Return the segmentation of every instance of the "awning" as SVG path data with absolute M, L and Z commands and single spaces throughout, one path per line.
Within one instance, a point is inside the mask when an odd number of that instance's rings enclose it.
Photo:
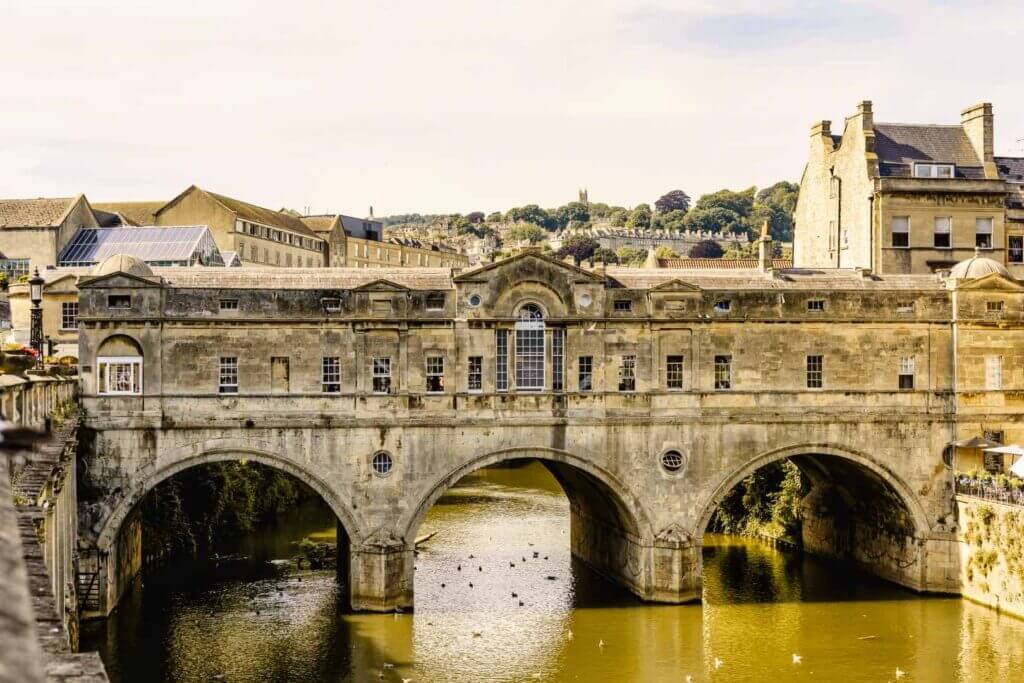
M 1011 467 L 1010 472 L 1017 477 L 1024 478 L 1024 458 L 1019 458 L 1015 464 Z
M 959 448 L 989 448 L 1002 445 L 1000 443 L 980 437 L 972 437 L 972 438 L 955 441 L 948 444 Z
M 1018 456 L 1024 456 L 1024 447 L 1014 444 L 989 448 L 984 451 L 991 453 L 1008 454 Z

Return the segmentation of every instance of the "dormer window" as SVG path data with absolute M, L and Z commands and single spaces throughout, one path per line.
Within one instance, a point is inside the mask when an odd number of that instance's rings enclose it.
M 223 311 L 226 310 L 238 310 L 239 306 L 238 299 L 219 299 L 219 309 Z
M 951 164 L 915 163 L 914 168 L 914 176 L 918 178 L 953 178 L 955 174 L 955 166 Z
M 326 312 L 331 313 L 339 312 L 341 309 L 341 300 L 337 298 L 322 298 L 322 304 Z
M 813 299 L 807 301 L 807 308 L 808 312 L 823 312 L 825 309 L 825 300 L 821 299 Z
M 717 300 L 713 306 L 713 310 L 717 313 L 726 313 L 731 311 L 731 300 Z
M 614 300 L 614 310 L 618 312 L 628 312 L 632 310 L 633 304 L 631 300 L 624 299 Z

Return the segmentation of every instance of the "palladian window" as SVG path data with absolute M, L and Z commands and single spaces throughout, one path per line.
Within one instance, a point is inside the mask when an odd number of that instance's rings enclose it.
M 545 324 L 543 310 L 537 304 L 529 303 L 521 307 L 515 326 L 516 335 L 515 344 L 515 367 L 516 389 L 523 391 L 540 391 L 544 389 L 545 377 Z
M 101 344 L 96 360 L 96 391 L 98 395 L 138 395 L 142 394 L 143 370 L 143 353 L 135 341 L 123 335 L 116 335 L 107 339 Z

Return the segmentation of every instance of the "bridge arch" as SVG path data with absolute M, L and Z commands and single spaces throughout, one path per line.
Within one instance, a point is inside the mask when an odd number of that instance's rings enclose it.
M 809 468 L 821 468 L 827 471 L 827 459 L 833 458 L 851 463 L 868 473 L 893 491 L 912 519 L 916 539 L 927 535 L 931 528 L 927 512 L 920 499 L 906 482 L 889 468 L 864 452 L 830 443 L 810 443 L 782 447 L 765 452 L 746 462 L 739 468 L 727 473 L 702 501 L 699 507 L 701 511 L 694 537 L 701 539 L 715 511 L 729 493 L 747 477 L 766 465 L 788 459 L 810 458 L 815 459 L 808 463 L 797 463 L 803 472 L 808 473 Z
M 415 535 L 426 514 L 443 495 L 462 478 L 486 467 L 517 459 L 535 459 L 549 469 L 573 504 L 584 502 L 581 497 L 601 494 L 614 507 L 617 517 L 623 524 L 622 531 L 627 532 L 637 542 L 654 537 L 649 517 L 638 496 L 614 474 L 586 459 L 564 450 L 547 447 L 515 447 L 481 454 L 463 463 L 434 482 L 419 502 L 399 525 L 403 540 L 409 545 L 415 543 Z M 589 491 L 583 489 L 584 485 L 592 487 Z
M 265 450 L 254 446 L 229 443 L 209 443 L 186 449 L 188 453 L 171 459 L 170 464 L 148 471 L 144 468 L 135 477 L 128 492 L 122 495 L 104 521 L 97 538 L 97 548 L 108 552 L 113 546 L 124 522 L 138 503 L 161 482 L 179 473 L 191 468 L 217 462 L 234 461 L 251 461 L 281 471 L 294 477 L 314 490 L 329 506 L 348 536 L 350 543 L 357 544 L 362 538 L 362 530 L 350 507 L 327 482 L 303 466 L 270 450 Z

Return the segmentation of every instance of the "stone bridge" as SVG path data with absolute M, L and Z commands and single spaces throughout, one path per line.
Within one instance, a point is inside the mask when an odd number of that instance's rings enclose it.
M 303 399 L 264 398 L 160 399 L 140 414 L 118 414 L 110 399 L 86 399 L 90 426 L 97 431 L 91 476 L 118 483 L 104 501 L 89 510 L 92 532 L 103 564 L 104 610 L 109 611 L 138 567 L 137 531 L 122 533 L 136 504 L 159 482 L 189 467 L 222 460 L 248 460 L 286 471 L 314 489 L 335 513 L 348 541 L 347 583 L 353 609 L 382 610 L 413 606 L 413 549 L 418 527 L 429 508 L 458 480 L 477 469 L 515 458 L 537 458 L 554 474 L 571 502 L 571 550 L 594 568 L 647 601 L 682 602 L 701 598 L 701 541 L 713 511 L 729 490 L 759 467 L 789 457 L 813 485 L 804 502 L 804 545 L 810 550 L 855 562 L 873 573 L 918 591 L 957 592 L 957 568 L 951 523 L 950 473 L 940 459 L 950 431 L 943 415 L 902 395 L 836 397 L 832 407 L 811 409 L 784 397 L 731 395 L 730 403 L 750 401 L 751 408 L 724 407 L 715 396 L 695 397 L 691 409 L 661 416 L 655 402 L 638 397 L 628 406 L 616 397 L 546 396 L 477 397 L 467 402 L 439 398 L 446 406 L 408 408 L 408 397 L 359 398 L 361 417 L 315 415 L 301 408 Z M 775 407 L 756 408 L 760 400 Z

